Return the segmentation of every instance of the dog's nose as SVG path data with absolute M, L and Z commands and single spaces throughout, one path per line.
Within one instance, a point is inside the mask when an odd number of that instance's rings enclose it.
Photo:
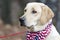
M 19 18 L 19 21 L 22 22 L 25 20 L 23 18 Z
M 19 18 L 19 19 L 21 26 L 24 26 L 25 25 L 24 20 L 24 18 Z

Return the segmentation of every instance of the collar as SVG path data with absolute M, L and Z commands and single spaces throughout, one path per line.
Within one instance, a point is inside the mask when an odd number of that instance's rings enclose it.
M 27 35 L 27 40 L 44 40 L 49 34 L 51 30 L 52 21 L 51 23 L 47 25 L 47 27 L 43 30 L 36 32 L 29 32 L 28 30 Z

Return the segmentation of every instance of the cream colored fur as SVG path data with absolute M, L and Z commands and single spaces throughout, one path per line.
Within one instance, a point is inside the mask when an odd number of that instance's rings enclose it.
M 44 29 L 48 24 L 52 22 L 52 18 L 54 17 L 54 14 L 52 10 L 46 5 L 42 3 L 32 2 L 33 3 L 28 3 L 24 10 L 25 10 L 24 14 L 21 18 L 25 17 L 24 18 L 26 19 L 24 21 L 26 26 L 27 27 L 31 28 L 28 30 L 36 32 Z M 51 30 L 50 34 L 47 36 L 45 40 L 60 40 L 60 38 L 59 34 L 56 29 L 54 25 L 50 26 L 52 27 Z M 33 10 L 37 11 L 35 12 L 37 13 L 32 13 Z

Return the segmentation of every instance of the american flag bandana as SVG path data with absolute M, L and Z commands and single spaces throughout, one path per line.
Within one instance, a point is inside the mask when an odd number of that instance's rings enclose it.
M 49 34 L 51 30 L 51 27 L 52 23 L 48 24 L 46 28 L 43 30 L 36 32 L 29 32 L 28 30 L 27 35 L 27 40 L 44 40 Z

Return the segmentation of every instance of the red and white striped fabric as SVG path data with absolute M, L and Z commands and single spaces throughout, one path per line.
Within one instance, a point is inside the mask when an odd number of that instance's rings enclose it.
M 44 40 L 49 34 L 51 30 L 51 27 L 52 23 L 48 24 L 46 28 L 44 30 L 36 32 L 27 32 L 27 40 Z

